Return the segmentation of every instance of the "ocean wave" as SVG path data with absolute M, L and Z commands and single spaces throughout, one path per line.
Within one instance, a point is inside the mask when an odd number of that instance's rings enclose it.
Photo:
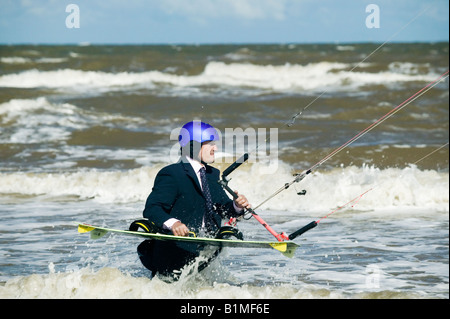
M 407 207 L 427 208 L 448 211 L 449 195 L 448 173 L 442 173 L 432 170 L 423 171 L 414 166 L 402 169 L 396 168 L 381 169 L 365 165 L 361 167 L 352 166 L 323 171 L 317 171 L 309 175 L 299 184 L 295 183 L 265 204 L 260 209 L 281 210 L 296 212 L 326 212 L 343 206 L 357 210 L 378 210 Z M 248 167 L 248 171 L 241 170 L 234 173 L 232 186 L 246 194 L 254 205 L 258 204 L 289 182 L 293 180 L 289 167 L 281 162 L 275 174 L 263 174 L 265 167 L 259 164 Z M 305 196 L 296 195 L 303 190 L 307 191 Z
M 1 63 L 10 64 L 21 64 L 32 63 L 32 60 L 28 58 L 20 57 L 16 57 L 12 56 L 14 57 L 1 57 L 0 60 Z
M 267 284 L 263 286 L 248 284 L 241 285 L 217 282 L 210 283 L 200 275 L 188 277 L 178 282 L 166 282 L 157 277 L 150 279 L 144 276 L 132 276 L 116 268 L 110 267 L 104 267 L 96 271 L 90 268 L 75 269 L 64 272 L 55 272 L 54 265 L 49 263 L 49 274 L 37 274 L 13 277 L 0 287 L 0 298 L 7 299 L 13 298 L 18 299 L 26 298 L 41 299 L 50 299 L 54 298 L 67 299 L 103 298 L 124 299 L 204 299 L 218 298 L 233 299 L 305 299 L 316 298 L 325 299 L 330 298 L 334 299 L 349 298 L 367 299 L 406 298 L 422 298 L 421 294 L 413 292 L 402 292 L 394 289 L 390 290 L 372 291 L 368 288 L 361 292 L 353 292 L 335 291 L 331 288 L 324 288 L 320 286 L 306 283 L 301 286 L 290 284 Z
M 124 123 L 125 127 L 145 122 L 144 120 L 137 117 L 131 117 L 90 110 L 84 110 L 70 103 L 63 103 L 53 102 L 44 97 L 40 97 L 35 99 L 14 99 L 0 104 L 0 123 L 9 129 L 1 135 L 0 142 L 7 143 L 40 143 L 48 141 L 66 140 L 70 135 L 71 131 L 78 130 L 102 123 L 111 123 L 119 121 Z
M 149 188 L 153 181 L 155 174 L 155 169 L 143 168 L 125 172 L 115 171 L 103 172 L 95 170 L 85 170 L 76 172 L 64 173 L 4 173 L 0 174 L 0 179 L 3 183 L 0 187 L 0 193 L 5 194 L 18 194 L 32 196 L 57 197 L 74 196 L 78 199 L 84 200 L 93 199 L 103 203 L 109 202 L 113 203 L 141 201 L 145 199 L 149 192 Z
M 395 168 L 381 169 L 366 166 L 360 167 L 351 166 L 323 172 L 315 172 L 309 175 L 299 184 L 294 184 L 261 207 L 264 210 L 299 212 L 327 212 L 341 206 L 358 210 L 379 210 L 397 208 L 423 208 L 449 212 L 449 174 L 430 170 L 421 170 L 414 166 L 401 169 Z M 56 173 L 26 173 L 22 172 L 0 173 L 0 194 L 14 196 L 30 196 L 43 197 L 50 200 L 60 197 L 73 197 L 77 200 L 92 200 L 104 203 L 117 203 L 144 202 L 151 190 L 156 174 L 164 164 L 123 171 L 102 171 L 91 169 L 85 169 L 74 172 Z M 254 207 L 293 179 L 289 166 L 281 162 L 275 170 L 268 173 L 267 166 L 261 163 L 247 164 L 234 172 L 230 187 L 246 195 Z M 305 196 L 296 195 L 304 188 L 307 192 Z
M 49 88 L 78 91 L 83 90 L 110 91 L 137 88 L 155 89 L 162 85 L 178 88 L 207 87 L 215 86 L 222 87 L 233 87 L 281 92 L 328 91 L 354 91 L 363 86 L 416 81 L 430 81 L 435 79 L 436 75 L 430 67 L 406 62 L 396 62 L 391 64 L 387 70 L 374 73 L 364 71 L 364 65 L 357 71 L 350 72 L 352 65 L 344 63 L 330 62 L 322 62 L 303 65 L 294 64 L 274 65 L 259 65 L 247 63 L 233 63 L 215 62 L 207 63 L 202 73 L 195 75 L 179 75 L 166 73 L 158 71 L 149 71 L 137 73 L 131 72 L 112 73 L 100 71 L 86 71 L 70 69 L 62 69 L 50 71 L 42 71 L 34 69 L 18 73 L 7 74 L 0 77 L 0 86 L 5 87 L 28 88 Z
M 66 62 L 69 59 L 65 58 L 59 58 L 43 57 L 35 59 L 20 57 L 13 56 L 11 57 L 1 57 L 0 60 L 1 63 L 10 64 L 32 64 L 30 63 L 54 64 Z

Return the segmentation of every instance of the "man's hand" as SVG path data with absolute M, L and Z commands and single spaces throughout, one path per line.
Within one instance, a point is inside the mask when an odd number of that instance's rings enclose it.
M 174 223 L 172 227 L 172 233 L 176 236 L 188 236 L 189 234 L 189 230 L 186 225 L 182 223 L 179 221 L 178 221 Z
M 251 204 L 250 204 L 245 196 L 241 194 L 238 194 L 238 191 L 235 191 L 236 195 L 238 195 L 238 196 L 234 201 L 236 206 L 241 209 L 246 208 L 251 208 Z

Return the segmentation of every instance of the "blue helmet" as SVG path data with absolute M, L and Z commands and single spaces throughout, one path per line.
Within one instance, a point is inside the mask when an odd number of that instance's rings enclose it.
M 217 131 L 214 127 L 209 124 L 196 120 L 194 120 L 185 124 L 181 129 L 178 140 L 181 146 L 182 147 L 186 146 L 191 141 L 195 141 L 201 143 L 208 141 L 214 141 L 219 140 L 219 135 Z

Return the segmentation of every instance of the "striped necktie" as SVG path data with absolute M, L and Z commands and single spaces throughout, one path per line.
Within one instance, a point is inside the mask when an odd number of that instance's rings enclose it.
M 204 217 L 205 225 L 207 230 L 209 231 L 213 231 L 215 230 L 215 226 L 217 226 L 217 222 L 214 220 L 213 213 L 213 211 L 214 213 L 212 200 L 206 176 L 206 171 L 204 167 L 203 166 L 200 170 L 200 175 L 202 186 L 203 193 L 206 200 L 206 209 Z

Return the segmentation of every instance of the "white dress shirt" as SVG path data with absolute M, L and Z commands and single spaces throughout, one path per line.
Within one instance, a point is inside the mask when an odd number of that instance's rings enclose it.
M 205 167 L 202 163 L 187 156 L 186 157 L 186 158 L 192 167 L 194 171 L 195 172 L 200 185 L 203 188 L 200 176 L 200 169 Z M 174 223 L 178 222 L 179 220 L 175 218 L 171 218 L 164 222 L 163 227 L 165 229 L 171 230 Z M 239 208 L 238 208 L 234 202 L 233 200 L 233 205 L 236 212 L 240 212 L 243 210 Z M 204 225 L 204 220 L 203 223 Z

